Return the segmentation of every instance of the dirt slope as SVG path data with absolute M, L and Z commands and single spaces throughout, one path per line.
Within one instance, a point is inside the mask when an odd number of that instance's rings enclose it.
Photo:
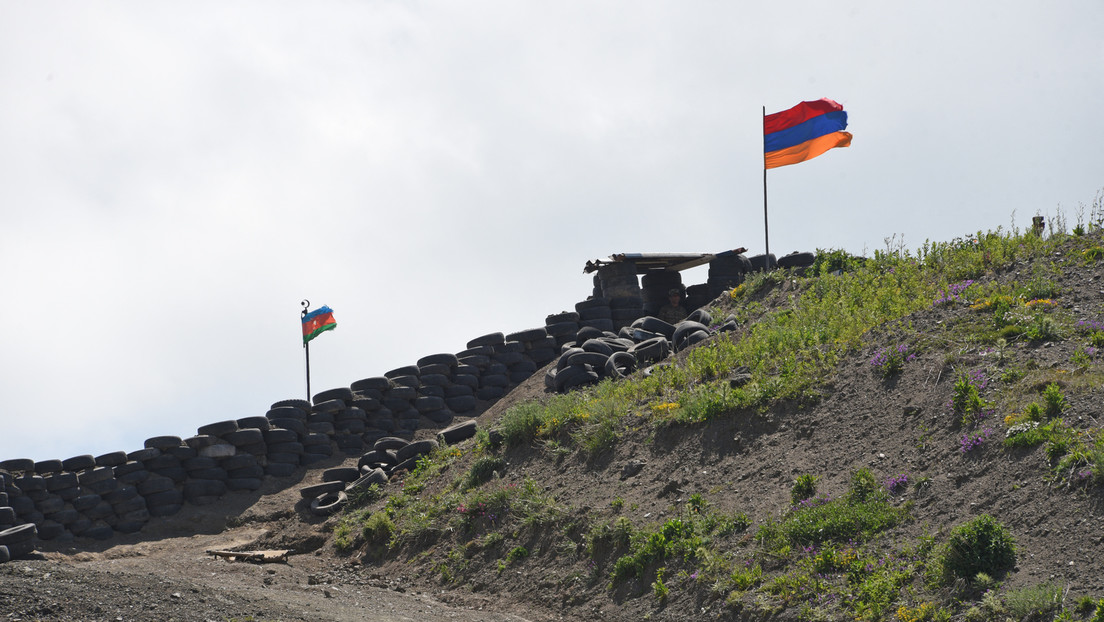
M 537 482 L 567 516 L 581 523 L 628 517 L 635 525 L 664 520 L 697 492 L 723 512 L 746 512 L 755 526 L 790 509 L 790 489 L 798 474 L 819 475 L 819 491 L 842 495 L 853 470 L 866 466 L 882 479 L 905 473 L 911 482 L 894 503 L 912 502 L 912 519 L 882 535 L 888 546 L 940 533 L 982 513 L 993 515 L 1010 529 L 1018 544 L 1016 567 L 1002 578 L 1005 589 L 1058 581 L 1069 596 L 1104 596 L 1104 498 L 1100 487 L 1069 487 L 1046 479 L 1049 464 L 1042 447 L 1011 451 L 1001 448 L 999 435 L 970 453 L 959 448 L 963 430 L 948 413 L 956 369 L 984 369 L 993 377 L 1008 368 L 1026 370 L 1012 391 L 1026 401 L 1038 395 L 1035 380 L 1065 371 L 1074 379 L 1074 341 L 1016 342 L 999 351 L 963 340 L 960 327 L 971 316 L 968 307 L 931 307 L 904 319 L 899 326 L 868 333 L 864 347 L 846 359 L 821 391 L 824 399 L 812 406 L 780 405 L 765 413 L 737 413 L 698 426 L 655 429 L 643 421 L 627 424 L 612 451 L 589 459 L 577 451 L 541 446 L 507 451 L 504 483 Z M 735 606 L 692 586 L 690 578 L 669 577 L 670 595 L 663 603 L 649 596 L 649 586 L 633 582 L 611 589 L 606 576 L 596 576 L 592 562 L 559 533 L 521 534 L 532 556 L 503 570 L 493 555 L 475 555 L 461 581 L 444 581 L 440 568 L 453 545 L 444 534 L 436 545 L 382 560 L 362 558 L 363 550 L 338 555 L 332 545 L 334 519 L 311 517 L 294 487 L 277 491 L 290 482 L 271 482 L 268 488 L 215 511 L 191 507 L 168 522 L 107 544 L 84 542 L 0 566 L 0 613 L 9 619 L 314 620 L 549 620 L 600 617 L 610 620 L 685 620 L 771 617 Z M 1057 278 L 1060 308 L 1078 318 L 1096 320 L 1104 316 L 1100 263 L 1065 265 Z M 1071 426 L 1098 427 L 1103 420 L 1100 388 L 1070 381 L 1064 418 Z M 210 548 L 293 548 L 289 563 L 266 565 L 227 562 L 204 553 Z M 888 381 L 873 371 L 869 360 L 878 349 L 897 346 L 906 337 L 917 356 Z M 478 418 L 489 429 L 510 405 L 545 396 L 540 372 Z M 783 304 L 797 282 L 785 282 L 764 297 L 764 305 Z M 751 556 L 755 548 L 750 536 L 733 545 L 731 556 Z M 300 475 L 303 484 L 316 483 L 322 469 L 338 464 L 337 460 Z M 1029 267 L 1014 266 L 989 278 L 1010 280 Z M 780 617 L 797 619 L 797 610 L 787 608 Z M 992 428 L 1003 435 L 1003 426 L 994 419 Z

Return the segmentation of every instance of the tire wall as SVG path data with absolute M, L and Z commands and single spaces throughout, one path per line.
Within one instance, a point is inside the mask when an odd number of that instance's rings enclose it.
M 291 476 L 337 455 L 359 456 L 384 436 L 412 440 L 419 429 L 443 429 L 457 421 L 477 416 L 511 389 L 560 357 L 562 348 L 583 330 L 615 333 L 650 313 L 660 293 L 682 285 L 679 272 L 648 273 L 643 290 L 631 262 L 602 266 L 594 280 L 594 295 L 574 305 L 576 310 L 548 315 L 544 326 L 507 334 L 495 333 L 471 339 L 464 351 L 429 355 L 412 364 L 314 395 L 312 401 L 291 399 L 276 402 L 263 412 L 201 426 L 193 437 L 164 436 L 149 438 L 140 449 L 35 462 L 28 459 L 0 459 L 0 543 L 13 559 L 32 550 L 33 539 L 67 542 L 80 538 L 103 540 L 141 530 L 148 522 L 177 513 L 185 504 L 212 505 L 229 495 L 254 493 L 269 480 L 285 478 L 290 488 L 302 478 Z M 710 283 L 687 288 L 689 304 L 703 305 L 714 297 L 714 283 L 741 280 L 743 263 L 729 258 L 710 275 Z

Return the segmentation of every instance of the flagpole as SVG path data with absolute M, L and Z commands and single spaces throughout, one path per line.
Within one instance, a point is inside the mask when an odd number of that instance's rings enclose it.
M 768 220 L 767 197 L 767 169 L 765 159 L 765 128 L 766 130 L 765 123 L 765 104 L 763 107 L 763 119 L 764 163 L 763 177 L 764 201 L 764 224 L 765 246 L 765 255 L 769 255 L 769 237 Z
M 304 344 L 306 367 L 306 379 L 307 401 L 309 404 L 311 400 L 310 377 L 309 348 L 309 341 L 305 341 Z M 301 319 L 307 315 L 309 306 L 309 300 L 303 300 L 301 303 L 303 307 L 301 314 Z

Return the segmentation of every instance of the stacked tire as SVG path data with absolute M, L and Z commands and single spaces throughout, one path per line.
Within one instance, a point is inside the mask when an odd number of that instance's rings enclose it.
M 604 332 L 613 332 L 615 328 L 612 316 L 612 311 L 610 300 L 605 297 L 593 297 L 587 300 L 576 303 L 575 309 L 579 316 L 580 329 L 588 327 L 597 329 Z
M 674 352 L 694 346 L 710 338 L 715 332 L 736 330 L 735 318 L 729 316 L 716 331 L 711 327 L 713 319 L 704 309 L 697 309 L 687 319 L 675 325 L 670 324 L 653 316 L 644 316 L 615 334 L 587 327 L 580 329 L 575 341 L 565 343 L 556 365 L 545 373 L 545 385 L 548 390 L 563 393 L 599 382 L 605 378 L 618 379 L 662 361 Z
M 580 327 L 580 315 L 578 311 L 565 312 L 567 311 L 547 316 L 545 322 L 545 332 L 555 340 L 557 349 L 563 346 L 563 344 L 573 340 Z
M 37 527 L 32 523 L 20 525 L 17 518 L 17 511 L 9 504 L 12 497 L 22 496 L 22 491 L 15 488 L 13 475 L 5 468 L 0 471 L 0 563 L 24 557 L 34 551 L 34 542 L 37 535 Z
M 436 439 L 413 441 L 398 437 L 384 437 L 376 440 L 371 449 L 360 457 L 356 467 L 335 467 L 322 472 L 322 483 L 300 488 L 302 499 L 309 502 L 310 511 L 315 515 L 325 517 L 334 514 L 347 504 L 350 498 L 367 490 L 373 485 L 385 486 L 391 477 L 414 470 L 421 458 L 440 447 L 442 443 L 454 444 L 476 435 L 477 426 L 474 420 L 468 420 L 448 427 L 439 432 Z
M 709 264 L 707 284 L 709 299 L 715 298 L 724 292 L 737 286 L 745 280 L 747 273 L 751 272 L 753 268 L 752 261 L 742 254 L 732 253 L 725 253 L 716 256 Z
M 783 269 L 790 269 L 803 274 L 805 270 L 813 266 L 816 260 L 816 255 L 811 252 L 803 252 L 795 251 L 778 258 L 777 263 L 778 268 Z

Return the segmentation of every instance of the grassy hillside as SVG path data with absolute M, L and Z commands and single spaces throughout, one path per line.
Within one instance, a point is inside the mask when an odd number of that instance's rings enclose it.
M 782 271 L 756 275 L 712 305 L 712 318 L 736 317 L 740 330 L 718 335 L 652 369 L 566 395 L 545 394 L 540 373 L 485 415 L 477 438 L 430 454 L 402 483 L 361 495 L 332 526 L 333 547 L 382 573 L 402 573 L 464 602 L 485 602 L 499 610 L 515 603 L 534 617 L 637 619 L 968 620 L 1040 619 L 1104 620 L 1104 534 L 1099 516 L 1104 485 L 1104 437 L 1099 399 L 1104 370 L 1104 251 L 1098 199 L 1088 220 L 1067 231 L 1060 220 L 1044 234 L 999 229 L 946 242 L 926 243 L 914 254 L 890 241 L 867 259 L 824 250 L 805 275 Z

